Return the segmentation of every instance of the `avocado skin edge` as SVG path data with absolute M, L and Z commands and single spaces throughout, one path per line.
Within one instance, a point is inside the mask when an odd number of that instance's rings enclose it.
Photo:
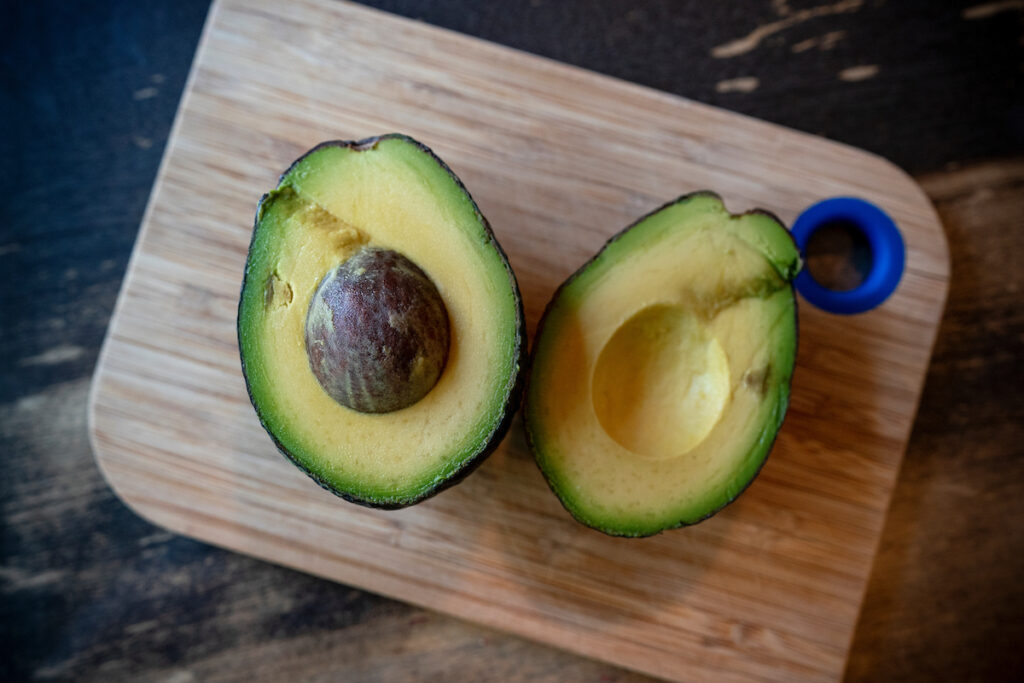
M 534 344 L 529 357 L 529 366 L 526 373 L 527 379 L 523 392 L 524 414 L 523 424 L 526 441 L 536 464 L 549 488 L 563 507 L 578 522 L 584 526 L 610 536 L 630 538 L 644 538 L 654 536 L 663 532 L 695 525 L 712 517 L 733 502 L 749 488 L 757 478 L 768 459 L 787 415 L 792 386 L 792 377 L 796 370 L 795 360 L 799 345 L 799 319 L 796 295 L 790 278 L 790 291 L 793 298 L 794 316 L 794 370 L 787 383 L 783 418 L 754 474 L 734 495 L 699 519 L 689 522 L 682 520 L 654 531 L 633 533 L 599 527 L 582 517 L 569 506 L 552 483 L 552 478 L 537 456 L 538 450 L 530 425 L 528 400 L 530 384 L 533 380 L 532 368 L 537 350 L 536 340 L 540 338 L 550 311 L 564 289 L 589 267 L 607 248 L 635 226 L 668 207 L 701 197 L 711 197 L 724 205 L 724 201 L 718 193 L 710 190 L 698 190 L 680 196 L 643 215 L 609 238 L 600 249 L 558 286 L 546 305 L 534 335 Z M 747 215 L 763 215 L 773 220 L 785 229 L 785 224 L 774 214 L 764 209 L 756 208 L 737 214 L 726 211 L 732 219 Z M 787 235 L 792 237 L 787 228 Z
M 241 353 L 242 340 L 241 315 L 242 294 L 249 280 L 248 257 L 253 245 L 265 202 L 271 193 L 265 193 L 258 203 L 253 230 L 248 249 L 236 316 L 236 336 L 239 348 L 239 357 L 247 394 L 263 429 L 270 437 L 278 451 L 322 488 L 349 502 L 374 509 L 395 510 L 417 504 L 459 483 L 485 461 L 496 449 L 507 433 L 515 414 L 519 409 L 525 385 L 525 369 L 528 363 L 524 307 L 518 283 L 507 256 L 497 240 L 489 223 L 459 177 L 429 147 L 406 135 L 391 133 L 353 141 L 333 140 L 319 143 L 290 164 L 278 179 L 278 185 L 306 157 L 326 147 L 342 147 L 362 151 L 373 150 L 381 140 L 399 139 L 411 144 L 432 158 L 451 178 L 468 199 L 476 216 L 483 227 L 489 243 L 499 254 L 509 277 L 517 308 L 514 358 L 516 365 L 503 405 L 502 417 L 475 455 L 466 460 L 459 469 L 421 494 L 412 498 L 391 501 L 363 498 L 335 488 L 328 482 L 311 471 L 290 453 L 267 426 L 262 413 L 253 396 L 244 359 Z

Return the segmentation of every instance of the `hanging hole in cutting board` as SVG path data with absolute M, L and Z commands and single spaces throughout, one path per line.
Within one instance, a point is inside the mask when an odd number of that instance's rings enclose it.
M 831 291 L 851 291 L 863 284 L 871 270 L 874 260 L 867 237 L 855 222 L 844 220 L 833 220 L 822 224 L 808 239 L 806 250 L 806 262 L 805 266 L 814 280 Z
M 796 278 L 795 285 L 804 298 L 819 308 L 836 314 L 854 314 L 867 311 L 883 303 L 898 286 L 905 264 L 905 249 L 902 237 L 894 221 L 876 205 L 858 198 L 838 197 L 818 202 L 804 211 L 793 226 L 792 234 L 805 261 L 805 268 Z

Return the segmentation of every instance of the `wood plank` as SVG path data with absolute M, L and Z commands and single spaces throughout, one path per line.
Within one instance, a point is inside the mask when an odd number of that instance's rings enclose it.
M 664 677 L 697 680 L 781 680 L 834 678 L 841 674 L 949 285 L 946 243 L 933 208 L 917 185 L 893 165 L 861 151 L 355 6 L 316 0 L 288 4 L 223 0 L 213 8 L 93 384 L 92 438 L 101 467 L 117 492 L 142 515 L 166 527 L 236 550 Z M 480 471 L 456 488 L 412 509 L 389 513 L 348 506 L 316 487 L 275 452 L 247 403 L 235 349 L 234 308 L 255 202 L 292 158 L 323 138 L 356 138 L 392 130 L 407 132 L 432 146 L 461 176 L 492 223 L 519 277 L 531 332 L 553 289 L 613 232 L 666 199 L 697 188 L 716 189 L 734 212 L 760 205 L 791 221 L 806 206 L 826 196 L 856 194 L 878 203 L 896 219 L 908 244 L 908 270 L 896 295 L 874 312 L 851 318 L 835 318 L 805 305 L 801 309 L 801 344 L 791 415 L 763 475 L 735 505 L 695 529 L 639 541 L 607 538 L 576 525 L 547 491 L 517 428 Z

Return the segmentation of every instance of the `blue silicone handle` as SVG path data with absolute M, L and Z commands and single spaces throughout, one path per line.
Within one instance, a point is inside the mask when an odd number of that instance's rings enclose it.
M 901 235 L 894 221 L 876 205 L 858 198 L 848 197 L 836 197 L 819 202 L 806 209 L 798 218 L 792 228 L 792 235 L 805 261 L 807 242 L 816 230 L 826 224 L 840 221 L 852 223 L 864 233 L 872 253 L 872 267 L 864 281 L 856 288 L 846 291 L 831 290 L 818 283 L 805 268 L 794 280 L 797 289 L 807 301 L 826 311 L 839 314 L 857 314 L 873 309 L 886 300 L 895 290 L 902 276 L 905 263 L 905 246 Z

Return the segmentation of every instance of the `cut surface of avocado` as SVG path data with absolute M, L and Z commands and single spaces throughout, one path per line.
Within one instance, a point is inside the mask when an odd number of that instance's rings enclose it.
M 522 306 L 515 278 L 485 219 L 460 181 L 428 148 L 403 135 L 388 135 L 361 141 L 323 143 L 297 160 L 281 178 L 279 185 L 260 201 L 238 311 L 238 340 L 247 389 L 260 421 L 283 453 L 324 487 L 354 502 L 388 509 L 413 504 L 455 482 L 494 449 L 506 431 L 518 402 L 517 392 L 525 345 Z
M 783 225 L 768 213 L 757 211 L 733 216 L 714 193 L 702 192 L 686 196 L 646 216 L 610 240 L 601 251 L 563 284 L 548 305 L 535 342 L 525 410 L 525 424 L 532 451 L 552 490 L 579 521 L 612 535 L 641 536 L 702 521 L 733 500 L 753 480 L 766 458 L 786 412 L 797 344 L 796 307 L 791 282 L 801 266 L 798 250 Z

